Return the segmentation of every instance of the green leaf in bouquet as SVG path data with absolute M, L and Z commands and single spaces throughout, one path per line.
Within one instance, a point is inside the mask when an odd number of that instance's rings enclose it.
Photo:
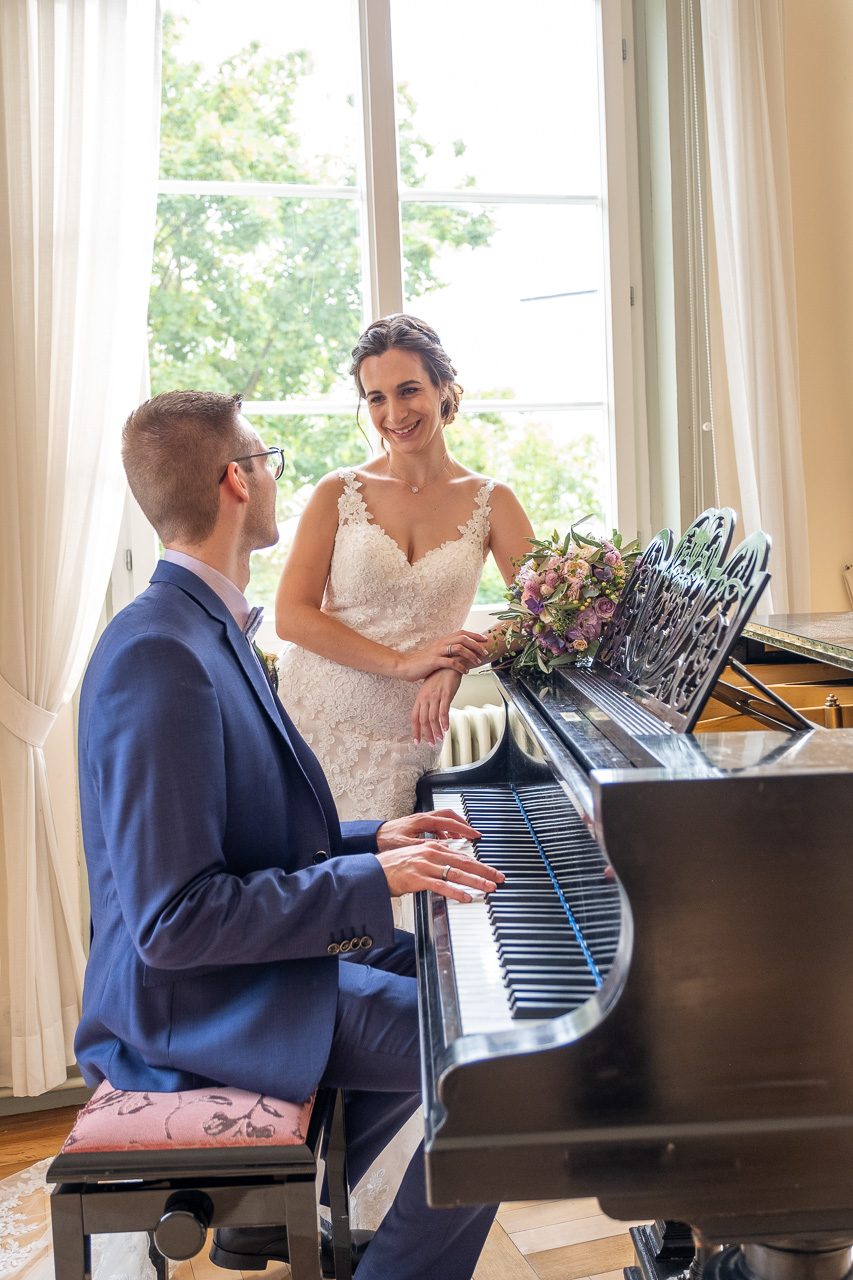
M 536 654 L 536 658 L 537 664 L 543 673 L 547 674 L 549 669 L 543 658 L 541 651 L 537 647 Z
M 591 514 L 588 514 L 571 526 L 571 538 L 578 546 L 591 546 L 600 547 L 600 543 L 597 539 L 580 534 L 577 530 L 577 524 L 581 523 L 592 518 Z

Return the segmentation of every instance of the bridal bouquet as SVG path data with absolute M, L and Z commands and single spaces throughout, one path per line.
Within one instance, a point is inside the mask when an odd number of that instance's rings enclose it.
M 545 672 L 595 654 L 604 625 L 612 614 L 640 548 L 636 541 L 623 548 L 621 535 L 614 530 L 611 539 L 600 539 L 580 534 L 574 526 L 562 540 L 556 531 L 549 540 L 530 540 L 533 552 L 518 564 L 517 577 L 504 594 L 510 605 L 498 618 L 510 622 L 504 636 L 508 646 L 516 650 L 511 669 L 517 674 L 529 666 Z

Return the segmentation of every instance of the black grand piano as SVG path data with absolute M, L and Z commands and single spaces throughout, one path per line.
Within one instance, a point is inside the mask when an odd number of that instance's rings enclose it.
M 416 908 L 428 1187 L 433 1204 L 593 1196 L 615 1218 L 660 1221 L 637 1240 L 646 1275 L 672 1276 L 689 1267 L 693 1246 L 733 1245 L 710 1258 L 708 1268 L 754 1277 L 841 1277 L 850 1271 L 853 1209 L 853 730 L 818 728 L 771 689 L 757 688 L 731 654 L 768 579 L 769 540 L 756 533 L 730 553 L 735 518 L 731 510 L 706 511 L 676 544 L 665 531 L 641 555 L 593 664 L 519 681 L 499 671 L 507 712 L 507 730 L 488 758 L 421 779 L 421 806 L 456 809 L 484 834 L 477 853 L 508 876 L 486 902 L 454 904 L 437 895 L 419 894 Z M 757 732 L 693 733 L 710 697 L 761 722 Z

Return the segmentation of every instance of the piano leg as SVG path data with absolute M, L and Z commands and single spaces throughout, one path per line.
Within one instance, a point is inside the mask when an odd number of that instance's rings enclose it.
M 853 1234 L 829 1232 L 775 1239 L 768 1243 L 751 1243 L 695 1249 L 690 1228 L 682 1222 L 655 1222 L 651 1226 L 630 1229 L 639 1265 L 624 1269 L 625 1280 L 762 1280 L 845 1280 L 853 1270 Z
M 690 1226 L 686 1223 L 671 1221 L 657 1221 L 646 1227 L 631 1228 L 630 1233 L 639 1265 L 624 1269 L 625 1280 L 675 1280 L 689 1275 L 689 1280 L 697 1280 L 706 1259 L 699 1259 L 704 1250 L 697 1252 Z

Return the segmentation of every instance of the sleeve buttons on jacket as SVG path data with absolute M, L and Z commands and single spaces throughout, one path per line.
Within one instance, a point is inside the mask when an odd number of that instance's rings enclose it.
M 351 947 L 351 943 L 349 940 L 345 940 L 340 943 L 339 950 L 341 953 L 345 953 L 349 951 Z
M 318 865 L 328 860 L 329 854 L 324 850 L 319 850 L 314 856 L 312 860 L 314 865 Z
M 333 956 L 338 954 L 341 949 L 338 943 L 332 943 L 328 945 L 327 950 L 328 954 L 333 955 Z
M 365 936 L 360 939 L 360 948 L 367 949 L 373 946 L 373 939 L 369 936 Z

